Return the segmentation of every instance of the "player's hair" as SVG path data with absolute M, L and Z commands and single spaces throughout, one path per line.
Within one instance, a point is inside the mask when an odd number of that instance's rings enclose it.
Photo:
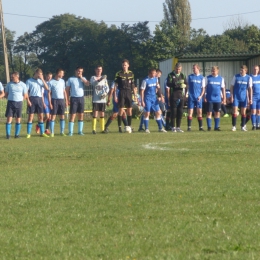
M 42 69 L 38 68 L 35 70 L 35 73 L 43 73 Z
M 125 59 L 123 59 L 122 62 L 122 64 L 126 62 L 126 64 L 127 62 L 129 66 L 129 60 Z
M 47 76 L 48 75 L 52 75 L 52 72 L 48 71 L 44 74 Z
M 246 69 L 244 70 L 248 71 L 248 69 L 246 65 L 243 65 L 239 68 L 242 69 Z
M 159 69 L 156 69 L 156 73 L 161 73 L 163 72 Z
M 200 67 L 198 63 L 196 63 L 192 65 L 194 66 L 192 67 L 197 67 L 200 71 Z
M 64 71 L 62 68 L 57 68 L 55 73 L 58 74 L 59 72 Z
M 260 65 L 254 65 L 253 68 L 257 67 L 260 68 Z
M 81 66 L 77 66 L 75 70 L 82 69 L 84 68 Z
M 182 67 L 182 64 L 178 62 L 177 64 L 176 62 L 175 68 L 179 68 Z
M 99 64 L 95 66 L 95 70 L 96 69 L 100 67 L 103 68 L 103 66 Z
M 20 75 L 18 71 L 15 71 L 10 74 L 13 75 L 14 75 L 19 77 Z
M 154 68 L 150 68 L 148 71 L 149 74 L 154 71 L 156 71 L 156 69 Z
M 218 70 L 219 72 L 219 67 L 217 66 L 212 66 L 212 70 Z

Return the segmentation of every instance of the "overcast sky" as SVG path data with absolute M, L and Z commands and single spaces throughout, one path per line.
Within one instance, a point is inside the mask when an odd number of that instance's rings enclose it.
M 5 26 L 9 29 L 16 32 L 16 38 L 26 32 L 32 32 L 35 28 L 35 26 L 47 20 L 54 15 L 59 15 L 65 13 L 70 13 L 97 21 L 105 21 L 108 25 L 115 24 L 119 26 L 123 21 L 127 24 L 132 24 L 141 21 L 148 20 L 152 33 L 157 24 L 163 19 L 163 6 L 164 0 L 99 0 L 95 1 L 89 0 L 76 0 L 72 1 L 60 0 L 47 0 L 43 1 L 23 0 L 2 0 Z M 239 14 L 243 21 L 260 26 L 260 9 L 259 0 L 220 0 L 216 1 L 202 0 L 190 0 L 192 15 L 193 20 L 191 26 L 197 29 L 202 28 L 206 30 L 209 35 L 220 34 L 224 31 L 225 25 L 232 17 L 236 19 L 237 16 L 230 16 L 228 15 Z M 29 16 L 45 17 L 43 18 L 27 17 Z M 218 16 L 220 18 L 210 18 L 208 17 L 215 17 Z M 198 19 L 200 18 L 206 18 L 208 19 Z

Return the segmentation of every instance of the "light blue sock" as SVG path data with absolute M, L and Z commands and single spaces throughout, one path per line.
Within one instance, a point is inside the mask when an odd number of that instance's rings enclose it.
M 60 133 L 64 133 L 65 125 L 65 120 L 64 119 L 60 119 Z
M 52 121 L 52 119 L 49 123 L 51 134 L 54 134 L 54 131 L 55 121 Z
M 19 136 L 20 135 L 21 125 L 20 123 L 16 123 L 15 128 L 15 136 Z
M 83 131 L 83 121 L 78 121 L 78 133 L 82 133 Z
M 10 136 L 11 132 L 11 123 L 6 123 L 6 135 L 9 136 Z
M 40 134 L 42 135 L 44 132 L 44 123 L 42 122 L 38 122 L 38 124 L 40 128 Z
M 161 117 L 160 119 L 156 119 L 156 121 L 158 125 L 159 130 L 161 130 L 163 126 L 162 127 L 162 122 Z
M 33 124 L 29 122 L 27 124 L 27 134 L 31 135 L 29 134 L 31 134 Z
M 69 122 L 68 129 L 69 129 L 69 133 L 72 134 L 73 134 L 74 130 L 74 122 Z

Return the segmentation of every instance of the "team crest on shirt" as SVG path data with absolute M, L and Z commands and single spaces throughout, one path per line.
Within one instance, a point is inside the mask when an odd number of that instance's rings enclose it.
M 130 83 L 133 81 L 129 80 L 129 84 Z
M 177 77 L 173 76 L 172 78 L 175 79 Z

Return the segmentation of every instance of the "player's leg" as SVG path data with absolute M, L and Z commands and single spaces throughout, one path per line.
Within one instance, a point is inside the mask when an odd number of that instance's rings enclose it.
M 80 97 L 78 100 L 78 107 L 77 111 L 78 115 L 78 134 L 80 135 L 84 135 L 83 131 L 84 121 L 83 122 L 84 118 L 84 101 L 85 103 L 84 97 Z
M 23 102 L 16 102 L 14 103 L 15 107 L 15 114 L 16 118 L 15 131 L 15 138 L 19 138 L 20 137 L 21 125 L 22 110 Z
M 105 118 L 104 120 L 105 112 L 105 103 L 101 103 L 100 105 L 99 103 L 99 116 L 100 126 L 101 132 L 104 132 L 105 128 Z
M 179 100 L 180 99 L 174 99 L 172 96 L 170 100 L 171 117 L 171 127 L 173 132 L 176 132 L 176 124 L 177 112 L 177 108 Z
M 179 103 L 177 107 L 177 117 L 176 121 L 177 129 L 176 127 L 177 132 L 185 132 L 179 127 L 181 127 L 181 123 L 183 114 L 183 110 L 184 102 L 183 98 L 181 98 Z
M 220 116 L 221 106 L 221 102 L 217 103 L 213 103 L 214 117 L 214 121 L 215 125 L 214 127 L 214 131 L 220 131 L 220 126 L 219 128 L 220 122 Z
M 70 116 L 68 126 L 68 133 L 69 131 L 68 135 L 71 136 L 73 135 L 74 131 L 74 123 L 76 116 L 78 103 L 77 100 L 79 98 L 71 97 L 70 100 L 70 108 L 69 112 Z
M 44 116 L 43 120 L 45 123 L 46 124 L 45 131 L 46 134 L 50 134 L 50 112 L 49 114 L 48 112 L 44 114 Z
M 207 127 L 208 131 L 211 131 L 212 125 L 212 112 L 213 106 L 212 102 L 206 102 L 205 105 L 206 105 L 206 109 L 207 117 L 206 116 Z
M 157 102 L 157 100 L 152 106 L 151 111 L 154 111 L 155 112 L 156 122 L 157 123 L 159 132 L 163 132 L 166 133 L 167 131 L 163 129 L 163 127 L 161 117 L 160 108 Z
M 92 126 L 92 134 L 96 134 L 96 126 L 97 122 L 98 110 L 98 103 L 93 103 L 92 109 L 93 111 Z
M 235 100 L 234 100 L 232 108 L 232 131 L 236 131 L 237 113 L 238 111 L 238 102 Z
M 188 128 L 186 129 L 189 131 L 191 131 L 192 118 L 193 114 L 194 106 L 194 102 L 189 96 L 188 98 L 188 111 L 187 124 Z
M 199 100 L 201 101 L 195 101 L 197 102 L 196 107 L 197 105 L 197 118 L 199 126 L 199 131 L 204 131 L 203 127 L 202 112 L 202 99 Z
M 126 109 L 127 117 L 128 126 L 131 127 L 132 117 L 132 95 L 131 91 L 127 90 L 126 93 L 125 101 L 125 105 Z
M 251 107 L 251 116 L 252 126 L 252 130 L 256 130 L 256 110 L 257 100 L 254 100 L 253 98 L 253 104 L 252 102 L 250 109 Z
M 246 106 L 245 108 L 242 104 L 241 108 L 240 113 L 241 111 L 241 130 L 243 131 L 247 131 L 245 127 L 246 123 Z
M 54 132 L 55 124 L 56 114 L 54 110 L 54 108 L 51 113 L 52 113 L 50 123 L 50 127 L 51 137 L 54 137 Z

